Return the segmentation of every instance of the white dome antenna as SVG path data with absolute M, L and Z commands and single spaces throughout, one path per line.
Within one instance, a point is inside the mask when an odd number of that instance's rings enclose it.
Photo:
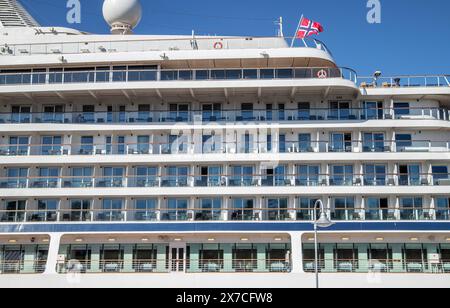
M 142 8 L 141 4 L 139 0 L 104 0 L 103 7 L 103 14 L 106 21 L 111 27 L 111 34 L 132 34 L 132 30 L 137 26 L 141 19 L 142 15 Z

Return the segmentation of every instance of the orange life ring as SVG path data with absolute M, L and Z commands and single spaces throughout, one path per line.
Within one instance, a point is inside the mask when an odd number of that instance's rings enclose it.
M 216 49 L 223 49 L 223 43 L 221 42 L 215 42 L 213 46 L 215 50 Z

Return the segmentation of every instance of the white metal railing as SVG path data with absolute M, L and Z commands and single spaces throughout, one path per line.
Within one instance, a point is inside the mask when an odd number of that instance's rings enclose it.
M 18 56 L 52 54 L 70 54 L 103 53 L 132 52 L 166 51 L 189 50 L 208 50 L 231 49 L 258 49 L 289 48 L 288 42 L 291 38 L 283 37 L 218 37 L 195 37 L 173 38 L 149 38 L 129 39 L 113 37 L 114 41 L 110 40 L 95 40 L 72 42 L 39 43 L 21 44 L 5 44 L 0 50 L 0 54 L 5 55 Z M 325 51 L 331 55 L 331 53 L 324 43 L 316 39 L 309 38 L 302 40 L 296 40 L 295 48 L 313 48 Z
M 413 107 L 411 108 L 381 108 L 377 109 L 363 108 L 336 109 L 322 108 L 294 109 L 270 109 L 246 110 L 236 109 L 208 111 L 201 110 L 179 111 L 171 111 L 157 110 L 153 111 L 91 112 L 26 112 L 18 113 L 8 112 L 0 113 L 0 124 L 11 123 L 43 123 L 66 124 L 70 123 L 89 124 L 124 123 L 178 123 L 185 122 L 210 124 L 214 122 L 250 122 L 254 121 L 261 122 L 286 121 L 355 121 L 378 120 L 450 120 L 448 109 L 436 107 Z
M 304 174 L 277 173 L 273 175 L 257 174 L 238 174 L 234 175 L 222 174 L 207 176 L 186 174 L 177 176 L 175 175 L 119 176 L 54 176 L 38 177 L 34 176 L 22 177 L 0 177 L 0 189 L 10 189 L 37 188 L 43 189 L 53 188 L 81 188 L 85 189 L 100 188 L 119 188 L 132 187 L 136 188 L 179 187 L 271 187 L 312 186 L 450 186 L 450 174 L 444 173 L 405 174 L 375 173 L 356 174 L 352 173 L 338 173 L 318 174 L 309 176 Z
M 374 88 L 378 87 L 387 88 L 395 88 L 418 87 L 450 87 L 450 75 L 400 75 L 398 76 L 373 78 L 375 77 L 364 77 L 362 76 L 357 78 L 359 85 L 364 88 Z
M 281 207 L 273 208 L 225 208 L 219 207 L 211 209 L 187 208 L 159 209 L 155 208 L 139 209 L 135 208 L 97 209 L 90 208 L 80 209 L 65 208 L 61 205 L 51 209 L 36 209 L 30 204 L 28 209 L 6 210 L 0 209 L 0 223 L 44 223 L 61 222 L 66 223 L 113 222 L 193 222 L 201 223 L 214 221 L 219 222 L 277 222 L 302 222 L 307 223 L 314 220 L 314 210 L 310 207 L 285 208 Z M 450 221 L 450 208 L 432 208 L 427 205 L 420 207 L 403 207 L 397 208 L 392 205 L 388 208 L 354 207 L 348 208 L 340 207 L 334 208 L 328 212 L 333 220 L 341 222 L 350 221 L 370 222 L 379 221 Z
M 268 142 L 260 141 L 259 136 L 255 135 L 253 141 L 226 141 L 224 137 L 217 135 L 215 140 L 202 142 L 197 139 L 203 137 L 194 135 L 171 142 L 144 142 L 138 143 L 126 142 L 122 143 L 44 144 L 0 144 L 0 156 L 95 156 L 126 155 L 130 156 L 143 155 L 165 155 L 220 154 L 278 154 L 313 153 L 399 153 L 403 152 L 416 153 L 426 152 L 433 153 L 450 153 L 450 142 L 445 141 L 413 140 L 405 142 L 393 140 L 378 140 L 320 141 L 311 140 L 305 141 L 288 141 L 282 142 L 278 141 Z
M 318 265 L 319 272 L 328 273 L 353 273 L 357 272 L 362 273 L 422 273 L 447 274 L 450 273 L 450 260 L 429 261 L 424 258 L 415 260 L 411 259 L 371 259 L 367 260 L 351 259 L 334 259 L 328 258 L 319 260 Z M 303 259 L 304 272 L 314 272 L 315 268 L 315 260 L 311 259 Z
M 287 79 L 322 79 L 337 78 L 349 80 L 356 83 L 357 77 L 356 72 L 349 68 L 319 67 L 298 67 L 260 68 L 195 69 L 173 70 L 147 69 L 117 69 L 109 67 L 106 69 L 100 69 L 96 68 L 74 71 L 69 69 L 37 71 L 27 70 L 15 72 L 9 72 L 5 71 L 0 74 L 0 86 L 11 85 L 33 85 L 56 84 L 112 83 L 123 82 L 141 82 L 158 81 L 162 82 L 173 81 L 205 81 L 212 80 L 216 81 L 235 80 L 264 80 Z

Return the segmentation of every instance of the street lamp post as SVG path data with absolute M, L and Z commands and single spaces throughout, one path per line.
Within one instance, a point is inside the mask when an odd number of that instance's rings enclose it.
M 316 284 L 316 288 L 319 288 L 319 262 L 318 257 L 319 259 L 318 252 L 318 229 L 321 228 L 326 228 L 330 227 L 334 224 L 328 217 L 325 211 L 324 205 L 322 201 L 320 199 L 315 202 L 314 207 L 314 231 L 315 253 L 315 270 Z M 317 207 L 320 206 L 320 217 L 317 221 Z

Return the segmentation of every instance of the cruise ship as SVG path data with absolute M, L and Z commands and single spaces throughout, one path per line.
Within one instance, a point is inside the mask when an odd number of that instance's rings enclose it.
M 380 71 L 369 77 L 358 76 L 353 69 L 338 66 L 326 44 L 316 39 L 298 40 L 292 48 L 287 37 L 177 36 L 132 34 L 142 15 L 139 0 L 105 0 L 103 12 L 112 34 L 98 35 L 60 27 L 41 27 L 16 0 L 0 0 L 0 287 L 163 287 L 314 288 L 319 280 L 322 287 L 450 287 L 450 75 L 385 77 Z

